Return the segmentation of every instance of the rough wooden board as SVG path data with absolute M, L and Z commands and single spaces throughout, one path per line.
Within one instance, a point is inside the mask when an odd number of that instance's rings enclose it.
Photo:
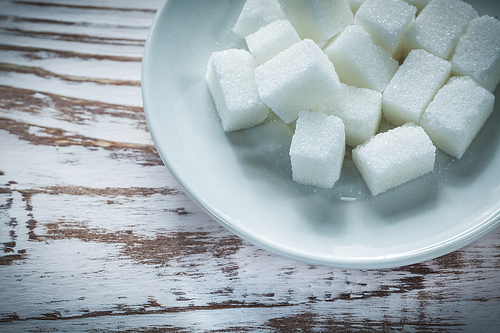
M 201 211 L 182 191 L 163 165 L 148 134 L 140 93 L 140 63 L 147 30 L 161 1 L 2 1 L 0 16 L 0 262 L 0 332 L 242 332 L 246 331 L 283 332 L 295 331 L 310 332 L 338 331 L 345 332 L 427 331 L 446 332 L 494 332 L 500 324 L 500 229 L 469 246 L 445 256 L 419 264 L 390 270 L 347 270 L 309 265 L 280 257 L 251 245 L 227 231 Z

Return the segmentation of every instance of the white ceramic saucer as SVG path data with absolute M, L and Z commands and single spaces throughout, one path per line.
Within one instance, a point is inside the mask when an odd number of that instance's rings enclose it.
M 456 162 L 443 153 L 438 154 L 434 172 L 373 198 L 351 161 L 345 161 L 341 178 L 332 190 L 317 189 L 292 182 L 288 152 L 292 131 L 284 122 L 271 120 L 251 129 L 230 133 L 223 132 L 204 78 L 208 58 L 213 51 L 245 46 L 244 41 L 235 37 L 230 31 L 243 4 L 241 0 L 200 1 L 196 0 L 173 0 L 165 2 L 158 12 L 151 29 L 144 53 L 142 85 L 144 106 L 150 131 L 163 161 L 185 192 L 211 216 L 233 232 L 252 243 L 276 253 L 310 263 L 347 268 L 386 268 L 410 264 L 437 257 L 463 247 L 500 225 L 500 109 L 498 100 L 494 112 L 463 158 Z M 470 1 L 481 15 L 499 16 L 500 2 L 487 0 Z

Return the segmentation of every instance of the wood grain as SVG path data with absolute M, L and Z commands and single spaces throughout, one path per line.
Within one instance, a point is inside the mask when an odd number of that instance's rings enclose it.
M 500 229 L 464 248 L 442 257 L 415 265 L 385 270 L 346 270 L 310 265 L 277 256 L 247 243 L 212 220 L 186 196 L 164 166 L 151 140 L 142 108 L 140 78 L 142 52 L 150 24 L 161 1 L 64 0 L 32 1 L 1 0 L 0 9 L 0 332 L 249 332 L 391 332 L 395 331 L 442 332 L 496 332 L 500 324 Z

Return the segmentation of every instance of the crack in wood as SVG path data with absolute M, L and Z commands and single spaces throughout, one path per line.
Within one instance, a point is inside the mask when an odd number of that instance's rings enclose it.
M 0 44 L 0 50 L 9 51 L 15 51 L 28 52 L 32 54 L 31 57 L 34 59 L 40 59 L 35 53 L 42 53 L 50 55 L 55 58 L 76 58 L 82 60 L 94 59 L 97 60 L 106 60 L 122 62 L 142 62 L 142 57 L 121 56 L 109 55 L 105 55 L 85 53 L 70 51 L 52 49 L 46 48 L 27 46 L 20 46 L 4 44 Z
M 0 194 L 11 194 L 12 192 L 12 190 L 8 187 L 0 187 Z M 9 208 L 9 206 L 4 205 L 0 205 L 0 208 Z
M 401 271 L 408 272 L 412 274 L 425 276 L 430 274 L 434 274 L 436 272 L 424 263 L 416 263 L 418 264 L 414 264 L 400 267 L 398 267 L 391 270 L 397 271 Z
M 385 316 L 379 320 L 367 319 L 363 317 L 345 314 L 341 317 L 325 314 L 317 314 L 307 311 L 293 313 L 299 306 L 285 302 L 272 304 L 265 304 L 256 302 L 248 303 L 236 301 L 232 302 L 223 302 L 204 305 L 181 307 L 168 307 L 151 309 L 147 304 L 137 308 L 118 305 L 113 310 L 91 311 L 83 313 L 79 315 L 65 316 L 58 311 L 54 311 L 37 316 L 21 319 L 16 313 L 0 318 L 0 322 L 41 321 L 63 321 L 104 317 L 139 316 L 150 315 L 184 313 L 199 311 L 221 311 L 238 309 L 243 311 L 252 309 L 281 308 L 289 308 L 290 315 L 271 318 L 260 325 L 260 329 L 270 329 L 274 332 L 342 332 L 371 333 L 399 331 L 422 331 L 443 332 L 456 331 L 464 328 L 465 324 L 455 322 L 451 319 L 439 318 L 431 318 L 425 315 L 414 319 L 402 315 L 399 319 Z M 254 331 L 247 327 L 234 327 L 229 331 L 236 332 Z M 219 330 L 215 329 L 208 332 L 226 332 L 226 330 Z M 155 326 L 154 332 L 164 332 Z M 142 332 L 135 328 L 134 332 Z M 168 328 L 165 332 L 172 332 Z M 152 332 L 145 329 L 144 332 Z
M 161 253 L 153 254 L 155 249 L 162 245 L 153 245 L 156 241 L 136 236 L 129 230 L 113 233 L 108 232 L 103 229 L 89 228 L 83 223 L 63 222 L 48 223 L 44 225 L 48 231 L 45 235 L 36 233 L 39 223 L 33 216 L 32 198 L 36 195 L 43 194 L 58 196 L 59 195 L 86 196 L 100 196 L 113 198 L 121 196 L 131 198 L 135 196 L 146 197 L 154 195 L 178 195 L 183 193 L 173 188 L 144 188 L 140 187 L 120 188 L 93 188 L 78 186 L 50 186 L 37 189 L 10 189 L 4 193 L 12 195 L 13 191 L 20 193 L 29 217 L 25 222 L 29 241 L 40 241 L 75 238 L 86 242 L 93 241 L 114 244 L 125 244 L 122 250 L 124 254 L 133 259 L 137 259 L 142 263 L 148 263 L 149 257 L 156 257 L 155 264 L 163 260 Z M 0 265 L 9 265 L 16 260 L 22 260 L 26 258 L 26 249 L 18 250 L 17 254 L 13 254 L 16 244 L 15 240 L 17 236 L 11 229 L 11 242 L 3 242 L 3 250 L 6 255 L 0 257 Z M 143 249 L 150 249 L 143 257 L 133 252 Z M 8 226 L 14 227 L 18 224 L 16 218 L 11 218 Z M 1 208 L 10 209 L 12 204 L 12 197 L 7 199 L 7 206 Z M 186 212 L 184 208 L 179 212 Z M 185 252 L 179 251 L 179 255 Z
M 126 157 L 130 159 L 131 155 L 125 152 L 130 151 L 139 164 L 146 166 L 155 166 L 164 164 L 158 154 L 154 145 L 120 142 L 111 141 L 92 138 L 68 132 L 63 129 L 39 126 L 40 131 L 46 134 L 41 136 L 30 132 L 31 125 L 6 118 L 0 117 L 0 129 L 6 130 L 10 134 L 15 135 L 20 139 L 35 145 L 39 145 L 52 146 L 56 148 L 72 146 L 80 146 L 90 148 L 102 148 L 108 150 L 113 151 L 112 157 L 118 159 L 122 154 Z
M 19 254 L 10 254 L 2 256 L 0 256 L 0 266 L 9 265 L 11 265 L 14 261 L 18 261 L 26 259 L 26 254 L 22 253 L 17 253 Z M 0 320 L 1 322 L 1 317 Z
M 113 148 L 146 149 L 150 149 L 151 145 L 146 145 L 130 143 L 123 143 L 91 138 L 76 134 L 71 134 L 63 129 L 40 126 L 36 126 L 44 133 L 49 135 L 45 136 L 41 136 L 29 133 L 29 128 L 33 125 L 20 122 L 6 118 L 0 117 L 1 129 L 5 130 L 11 134 L 17 135 L 20 139 L 31 142 L 32 144 L 39 145 L 55 146 L 62 147 L 74 145 L 88 147 Z
M 159 309 L 156 307 L 151 307 L 148 303 L 136 308 L 130 306 L 116 305 L 114 310 L 89 311 L 78 315 L 64 316 L 58 311 L 41 314 L 41 316 L 36 316 L 24 318 L 19 317 L 17 314 L 11 314 L 4 317 L 0 318 L 0 322 L 30 321 L 41 320 L 70 320 L 92 318 L 108 316 L 121 316 L 144 315 L 161 314 L 178 313 L 182 313 L 198 311 L 211 311 L 237 309 L 275 308 L 295 306 L 288 303 L 265 304 L 256 302 L 248 303 L 236 301 L 232 302 L 228 302 L 214 303 L 213 304 L 181 307 L 163 307 Z
M 463 253 L 460 250 L 449 253 L 448 255 L 443 256 L 433 259 L 434 262 L 442 269 L 446 269 L 450 270 L 452 269 L 457 270 L 457 272 L 464 268 L 466 264 L 463 257 Z
M 23 5 L 27 5 L 43 7 L 58 7 L 74 9 L 93 10 L 107 10 L 116 11 L 135 12 L 156 13 L 156 9 L 138 8 L 111 7 L 107 6 L 78 5 L 72 4 L 65 4 L 45 2 L 42 3 L 40 2 L 17 0 L 12 2 L 14 3 Z
M 84 242 L 97 242 L 109 244 L 119 244 L 120 252 L 126 257 L 138 263 L 159 266 L 165 266 L 172 259 L 205 253 L 209 253 L 215 257 L 227 257 L 237 252 L 242 245 L 242 241 L 239 237 L 232 235 L 225 237 L 211 238 L 209 232 L 194 231 L 190 232 L 176 232 L 169 234 L 159 234 L 153 238 L 140 236 L 129 230 L 122 230 L 111 232 L 101 228 L 90 228 L 83 222 L 62 221 L 43 224 L 47 231 L 43 235 L 39 230 L 39 223 L 33 216 L 26 221 L 29 240 L 41 242 L 65 239 L 78 239 Z M 124 188 L 93 188 L 77 186 L 51 186 L 38 189 L 16 189 L 22 196 L 27 211 L 33 211 L 32 200 L 33 196 L 41 194 L 53 195 L 92 196 L 101 196 L 109 198 L 121 196 L 129 198 L 136 196 L 144 197 L 154 195 L 178 195 L 183 193 L 176 189 L 170 188 L 142 188 L 138 187 Z M 185 208 L 178 208 L 177 214 L 184 217 L 187 213 Z M 18 256 L 4 259 L 3 263 L 8 264 L 15 259 L 22 259 Z M 237 268 L 233 268 L 224 273 L 234 275 Z
M 23 36 L 40 39 L 46 39 L 80 43 L 103 44 L 107 45 L 130 46 L 135 46 L 144 47 L 145 41 L 144 39 L 121 38 L 101 37 L 82 34 L 74 34 L 58 32 L 36 31 L 28 30 L 17 28 L 10 28 L 0 28 L 5 32 L 4 35 Z
M 51 93 L 42 93 L 32 90 L 0 85 L 0 107 L 6 110 L 12 110 L 30 113 L 31 114 L 39 114 L 43 113 L 45 109 L 51 109 L 59 112 L 51 117 L 60 120 L 68 121 L 74 124 L 85 124 L 95 115 L 103 115 L 121 118 L 125 118 L 137 121 L 138 128 L 142 128 L 148 132 L 145 116 L 142 107 L 125 106 L 83 99 L 59 95 Z
M 46 234 L 37 234 L 36 241 L 44 241 L 66 239 L 78 239 L 84 242 L 96 242 L 110 244 L 118 244 L 122 255 L 132 260 L 137 263 L 151 265 L 160 267 L 167 266 L 171 260 L 207 253 L 215 257 L 227 257 L 237 252 L 244 242 L 239 237 L 231 235 L 226 237 L 212 238 L 209 232 L 193 231 L 180 231 L 167 234 L 158 234 L 154 237 L 139 236 L 131 230 L 122 230 L 110 232 L 105 229 L 97 228 L 90 228 L 83 222 L 55 222 L 43 224 L 47 230 Z
M 342 319 L 337 319 L 334 315 L 328 316 L 327 314 L 321 315 L 310 312 L 302 312 L 302 313 L 290 315 L 290 316 L 274 318 L 267 321 L 264 326 L 271 328 L 275 332 L 310 332 L 317 331 L 322 332 L 371 333 L 401 331 L 410 331 L 419 330 L 437 332 L 449 332 L 451 329 L 456 330 L 466 325 L 447 320 L 433 319 L 425 317 L 416 319 L 416 320 L 404 317 L 398 320 L 389 317 L 378 320 L 372 320 L 346 315 L 342 316 Z
M 169 209 L 165 209 L 166 212 L 169 212 L 174 213 L 181 216 L 185 215 L 189 215 L 190 214 L 189 212 L 184 209 L 186 208 L 180 207 L 182 208 Z
M 111 197 L 124 196 L 129 197 L 138 196 L 145 197 L 159 194 L 162 195 L 178 195 L 183 193 L 176 189 L 163 187 L 159 188 L 139 187 L 135 187 L 119 188 L 115 187 L 95 188 L 80 186 L 48 186 L 37 189 L 16 189 L 16 191 L 20 192 L 30 206 L 32 196 L 39 194 L 59 195 L 64 194 L 78 196 L 102 196 Z M 29 210 L 33 210 L 31 206 Z
M 170 325 L 156 325 L 153 327 L 149 327 L 143 326 L 132 329 L 108 330 L 106 331 L 109 333 L 192 333 L 192 330 L 181 327 L 178 327 Z M 219 332 L 231 333 L 229 332 L 236 332 L 232 329 L 227 330 L 223 328 L 222 330 L 210 331 L 214 333 Z M 239 330 L 237 332 L 246 332 L 253 329 L 249 329 Z
M 62 21 L 53 19 L 43 18 L 24 17 L 1 15 L 0 13 L 0 20 L 9 20 L 13 22 L 20 23 L 31 23 L 40 24 L 57 25 L 70 26 L 93 27 L 109 28 L 120 29 L 132 29 L 136 31 L 144 30 L 147 31 L 151 28 L 149 25 L 142 26 L 134 25 L 118 24 L 114 24 L 94 22 L 80 22 Z

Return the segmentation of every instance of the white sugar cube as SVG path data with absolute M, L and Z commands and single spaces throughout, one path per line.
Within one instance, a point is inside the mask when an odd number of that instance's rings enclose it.
M 355 16 L 354 20 L 354 24 L 362 26 L 366 31 L 370 33 L 376 43 L 381 46 L 397 60 L 403 55 L 403 50 L 401 41 L 408 26 L 412 23 L 415 18 L 417 8 L 410 5 L 406 2 L 402 0 L 366 0 L 360 7 Z
M 273 57 L 301 40 L 299 36 L 291 24 L 288 20 L 277 20 L 261 28 L 254 33 L 249 35 L 245 38 L 249 50 L 256 59 L 258 64 L 262 64 Z
M 209 59 L 205 78 L 208 86 L 213 98 L 224 131 L 228 132 L 251 127 L 260 123 L 266 119 L 270 110 L 260 99 L 254 77 L 254 71 L 257 65 L 253 56 L 247 50 L 230 49 L 224 51 L 214 52 Z
M 382 106 L 384 117 L 395 125 L 401 125 L 408 122 L 419 124 L 423 113 L 425 109 L 436 93 L 448 80 L 451 70 L 451 63 L 423 50 L 412 50 L 408 55 L 404 62 L 400 67 L 383 93 Z
M 421 12 L 407 30 L 405 35 L 406 47 L 408 50 L 413 49 L 423 49 L 431 53 L 444 59 L 448 59 L 451 55 L 455 48 L 459 39 L 464 33 L 470 21 L 478 16 L 477 12 L 471 5 L 460 0 L 432 0 Z
M 352 152 L 353 161 L 360 172 L 370 191 L 374 196 L 431 172 L 434 169 L 436 149 L 429 137 L 421 127 L 411 124 L 406 124 L 383 133 L 379 133 L 364 144 L 358 146 Z
M 452 67 L 452 72 L 456 75 L 463 75 L 471 77 L 484 87 L 490 91 L 494 91 L 500 80 L 500 21 L 486 15 L 471 21 L 466 33 L 462 36 L 458 43 L 454 54 L 451 59 Z
M 322 0 L 279 0 L 281 7 L 287 18 L 292 24 L 303 39 L 308 38 L 313 40 L 322 46 L 331 38 L 347 26 L 353 22 L 353 14 L 347 0 L 330 0 L 326 1 Z
M 411 5 L 416 7 L 417 9 L 417 13 L 418 13 L 431 1 L 429 0 L 403 0 L 406 2 Z M 349 3 L 354 14 L 355 14 L 360 7 L 365 1 L 366 0 L 348 0 Z
M 284 19 L 285 17 L 278 0 L 246 0 L 246 1 L 233 28 L 233 32 L 244 38 L 248 35 L 255 32 L 260 28 L 278 19 Z
M 317 107 L 341 88 L 340 81 L 333 65 L 323 51 L 311 39 L 304 39 L 274 57 L 255 69 L 255 78 L 261 99 L 286 123 L 290 123 L 297 118 L 299 111 L 311 109 Z
M 421 126 L 423 127 L 437 147 L 444 152 L 458 159 L 462 157 L 493 110 L 495 97 L 492 93 L 477 84 L 474 80 L 469 77 L 464 76 L 462 77 L 452 77 L 446 85 L 438 91 L 436 95 L 425 111 L 421 121 Z
M 376 44 L 369 33 L 364 30 L 361 26 L 351 25 L 338 34 L 333 40 L 324 50 L 334 64 L 341 82 L 358 87 L 372 89 L 382 93 L 397 70 L 399 66 L 398 62 L 392 58 L 389 53 Z
M 342 89 L 335 94 L 317 109 L 319 111 L 329 115 L 333 115 L 341 118 L 344 123 L 346 139 L 346 144 L 353 147 L 365 142 L 377 132 L 382 115 L 381 104 L 382 95 L 378 92 L 370 89 L 353 87 L 342 83 Z
M 405 1 L 409 4 L 416 7 L 417 9 L 417 13 L 420 13 L 423 9 L 430 1 L 431 0 L 403 0 Z
M 290 152 L 293 180 L 298 183 L 308 185 L 325 188 L 331 188 L 340 177 L 345 151 L 345 143 L 344 124 L 340 118 L 320 113 L 301 111 L 297 120 L 295 132 L 293 136 L 290 148 Z

